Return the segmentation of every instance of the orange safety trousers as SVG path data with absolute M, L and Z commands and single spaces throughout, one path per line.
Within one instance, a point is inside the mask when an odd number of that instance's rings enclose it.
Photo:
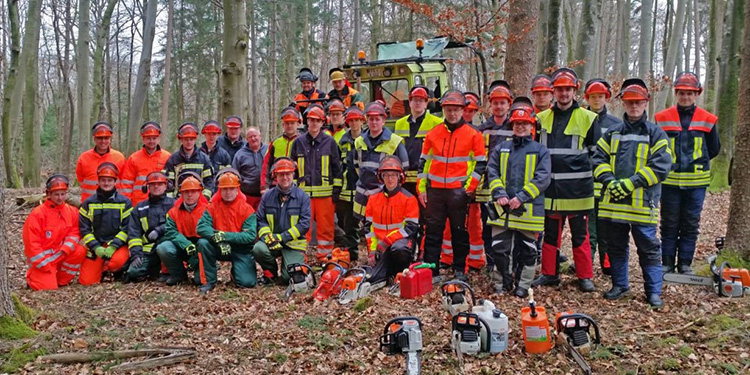
M 112 257 L 108 260 L 98 257 L 94 259 L 85 258 L 81 266 L 81 273 L 79 279 L 80 285 L 88 285 L 100 283 L 103 271 L 115 272 L 121 269 L 129 259 L 129 251 L 126 244 L 116 250 Z
M 469 204 L 467 226 L 470 241 L 469 252 L 466 262 L 467 268 L 467 272 L 469 268 L 479 270 L 483 268 L 486 264 L 486 258 L 484 252 L 484 243 L 482 237 L 483 225 L 481 215 L 480 203 L 474 202 Z M 440 263 L 448 265 L 453 265 L 453 253 L 450 226 L 446 225 L 443 236 L 441 256 L 440 257 Z
M 311 198 L 311 221 L 316 224 L 317 240 L 316 257 L 319 262 L 324 262 L 329 254 L 331 254 L 334 247 L 334 225 L 335 205 L 331 197 L 320 197 L 316 198 Z M 305 236 L 309 244 L 312 240 L 312 232 L 310 229 Z
M 76 245 L 70 253 L 61 257 L 55 262 L 56 264 L 51 271 L 44 272 L 36 267 L 30 267 L 27 271 L 26 276 L 27 284 L 34 290 L 56 290 L 60 286 L 68 285 L 78 275 L 81 268 L 81 264 L 85 258 L 86 250 L 82 245 Z

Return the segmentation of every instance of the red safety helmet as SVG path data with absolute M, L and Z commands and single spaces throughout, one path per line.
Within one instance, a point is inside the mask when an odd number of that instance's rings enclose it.
M 63 190 L 68 190 L 69 186 L 69 182 L 68 178 L 64 175 L 60 174 L 54 174 L 47 179 L 45 185 L 46 191 L 49 193 L 54 191 Z
M 211 120 L 207 120 L 204 124 L 201 131 L 201 134 L 221 134 L 222 131 L 221 126 L 217 121 Z
M 410 101 L 413 97 L 422 98 L 426 100 L 429 100 L 429 95 L 428 90 L 426 87 L 419 85 L 415 85 L 410 91 L 410 92 L 408 97 Z
M 580 86 L 580 82 L 575 71 L 569 68 L 558 68 L 552 75 L 551 79 L 553 88 L 564 87 L 571 87 L 577 90 Z
M 476 93 L 472 92 L 464 92 L 464 95 L 468 103 L 466 108 L 468 109 L 479 110 L 481 106 L 481 101 L 479 97 Z
M 700 95 L 703 90 L 701 85 L 700 80 L 696 74 L 690 71 L 686 71 L 678 74 L 675 79 L 673 83 L 675 91 L 679 90 L 694 91 Z
M 364 120 L 366 119 L 364 113 L 359 107 L 353 106 L 348 109 L 345 113 L 345 121 L 347 122 L 351 120 L 358 119 L 365 121 Z
M 377 173 L 378 181 L 381 183 L 385 183 L 382 177 L 382 173 L 388 171 L 394 171 L 399 173 L 399 184 L 403 183 L 405 179 L 405 175 L 402 167 L 400 159 L 396 156 L 392 155 L 387 155 L 380 161 L 379 168 Z
M 196 125 L 194 123 L 190 122 L 186 122 L 181 125 L 178 129 L 178 138 L 197 138 L 198 136 L 198 129 Z
M 241 180 L 239 176 L 239 172 L 232 168 L 225 168 L 217 174 L 218 188 L 238 188 L 241 184 Z
M 602 79 L 596 78 L 588 81 L 585 86 L 584 92 L 584 96 L 587 100 L 590 94 L 604 94 L 608 100 L 611 96 L 611 85 L 606 81 Z
M 243 123 L 241 118 L 238 116 L 233 115 L 228 117 L 224 120 L 224 123 L 227 128 L 238 128 L 242 127 Z
M 148 184 L 161 183 L 168 183 L 167 176 L 163 173 L 159 171 L 155 171 L 150 173 L 147 175 L 146 183 Z
M 112 137 L 113 133 L 113 127 L 109 123 L 104 121 L 96 122 L 92 127 L 92 132 L 91 132 L 93 137 Z
M 624 81 L 622 85 L 621 89 L 618 95 L 623 101 L 650 100 L 650 95 L 646 83 L 642 80 L 638 78 L 632 78 Z
M 311 104 L 305 111 L 305 116 L 308 120 L 312 118 L 321 120 L 326 121 L 326 116 L 325 111 L 321 105 L 317 104 Z
M 271 174 L 272 178 L 275 178 L 277 174 L 282 173 L 294 173 L 296 170 L 296 165 L 292 159 L 287 157 L 279 157 L 275 162 L 272 167 Z
M 543 74 L 535 76 L 532 80 L 532 86 L 531 91 L 532 93 L 539 92 L 553 92 L 553 89 L 550 77 Z
M 290 122 L 300 122 L 302 119 L 302 117 L 295 107 L 285 107 L 281 112 L 281 120 L 285 122 L 289 121 Z
M 151 121 L 150 121 L 143 124 L 140 129 L 140 133 L 142 137 L 159 136 L 161 135 L 161 129 L 159 124 L 155 122 Z
M 452 89 L 445 92 L 440 101 L 441 106 L 453 105 L 454 106 L 466 107 L 467 101 L 465 95 L 460 91 Z
M 506 81 L 502 80 L 495 80 L 490 86 L 490 91 L 489 98 L 490 102 L 497 99 L 505 99 L 512 102 L 512 96 L 513 96 L 511 91 L 510 86 Z
M 385 117 L 387 116 L 385 106 L 379 101 L 373 101 L 375 102 L 370 102 L 366 107 L 365 111 L 365 115 L 369 117 L 372 116 L 381 116 Z
M 329 101 L 326 107 L 327 107 L 327 111 L 329 114 L 335 112 L 345 112 L 346 108 L 343 102 L 339 99 L 338 98 L 334 98 Z
M 104 177 L 110 177 L 115 179 L 119 179 L 119 170 L 117 166 L 113 163 L 109 162 L 102 162 L 97 168 L 97 178 Z

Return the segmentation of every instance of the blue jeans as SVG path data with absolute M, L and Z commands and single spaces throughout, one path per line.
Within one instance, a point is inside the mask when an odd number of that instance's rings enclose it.
M 665 259 L 677 257 L 678 264 L 690 265 L 694 256 L 697 239 L 699 232 L 700 219 L 706 192 L 706 187 L 686 189 L 663 185 L 661 203 L 661 224 L 662 254 Z
M 632 233 L 644 279 L 644 289 L 646 294 L 661 294 L 662 286 L 662 273 L 660 264 L 661 256 L 661 248 L 659 240 L 656 236 L 656 226 L 613 222 L 608 220 L 600 220 L 599 239 L 606 247 L 610 260 L 610 267 L 613 286 L 624 288 L 629 288 L 629 269 L 628 265 L 629 255 L 628 243 L 630 233 Z

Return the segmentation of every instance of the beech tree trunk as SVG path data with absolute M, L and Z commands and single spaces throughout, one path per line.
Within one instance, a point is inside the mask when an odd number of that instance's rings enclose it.
M 644 79 L 651 76 L 652 55 L 652 47 L 651 45 L 653 37 L 652 32 L 652 22 L 653 16 L 652 12 L 653 0 L 642 0 L 641 3 L 640 28 L 640 36 L 638 50 L 638 76 L 644 78 Z
M 170 137 L 173 132 L 169 131 L 169 121 L 170 86 L 172 48 L 174 8 L 174 0 L 167 0 L 168 16 L 165 56 L 165 65 L 163 87 L 162 100 L 161 104 L 160 125 L 164 130 Z
M 78 130 L 78 137 L 79 141 L 78 146 L 79 151 L 85 151 L 91 143 L 90 136 L 90 128 L 92 124 L 90 122 L 91 98 L 91 93 L 89 87 L 89 81 L 90 77 L 89 70 L 90 27 L 90 0 L 79 0 L 78 15 L 79 16 L 76 55 L 76 79 L 77 115 L 76 126 Z
M 156 0 L 148 0 L 144 10 L 145 14 L 143 38 L 142 48 L 136 80 L 135 88 L 133 94 L 128 119 L 127 137 L 125 141 L 125 149 L 128 155 L 136 150 L 140 141 L 139 131 L 149 87 L 152 49 L 155 33 L 155 25 L 158 1 Z
M 247 97 L 249 93 L 247 69 L 248 29 L 246 19 L 246 6 L 244 0 L 223 0 L 224 22 L 223 47 L 223 62 L 221 74 L 222 78 L 222 117 L 226 118 L 231 115 L 238 115 L 247 121 L 248 115 Z
M 530 95 L 529 88 L 529 83 L 535 74 L 534 65 L 529 62 L 535 61 L 536 54 L 536 50 L 528 46 L 533 46 L 537 36 L 537 28 L 536 24 L 538 20 L 539 0 L 510 0 L 509 13 L 509 29 L 514 31 L 513 35 L 509 38 L 507 46 L 507 55 L 505 61 L 505 78 L 514 89 L 516 95 Z
M 21 75 L 19 71 L 21 47 L 20 28 L 20 22 L 18 10 L 18 0 L 8 0 L 7 3 L 9 12 L 10 41 L 10 60 L 7 80 L 3 89 L 2 123 L 3 147 L 3 157 L 6 180 L 4 186 L 20 188 L 21 184 L 16 165 L 13 160 L 13 138 L 11 112 L 11 108 L 16 101 L 21 99 L 14 95 L 16 85 L 22 84 L 23 80 L 17 80 Z
M 41 125 L 37 118 L 39 104 L 37 100 L 39 81 L 38 57 L 39 51 L 40 28 L 42 0 L 30 0 L 25 27 L 25 33 L 23 45 L 23 63 L 26 67 L 25 80 L 25 90 L 23 96 L 23 127 L 24 131 L 23 152 L 23 179 L 25 186 L 35 187 L 40 184 L 40 175 Z
M 92 124 L 100 120 L 109 121 L 106 113 L 102 113 L 101 109 L 103 101 L 104 87 L 104 57 L 106 46 L 109 41 L 109 32 L 112 15 L 117 4 L 118 0 L 108 0 L 107 7 L 104 13 L 100 24 L 97 30 L 96 47 L 94 54 L 93 71 L 93 99 L 90 124 Z

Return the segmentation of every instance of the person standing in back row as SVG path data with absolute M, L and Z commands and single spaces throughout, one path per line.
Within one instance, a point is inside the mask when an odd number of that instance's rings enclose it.
M 224 121 L 226 132 L 223 136 L 218 138 L 218 145 L 228 152 L 230 161 L 233 160 L 234 156 L 247 142 L 242 138 L 242 130 L 243 124 L 242 119 L 238 116 L 229 116 Z
M 242 180 L 241 187 L 241 191 L 245 195 L 248 202 L 255 211 L 260 203 L 261 195 L 261 178 L 263 162 L 264 158 L 268 151 L 268 146 L 261 141 L 261 134 L 259 129 L 255 127 L 249 127 L 246 133 L 247 144 L 236 153 L 231 166 L 239 172 Z

